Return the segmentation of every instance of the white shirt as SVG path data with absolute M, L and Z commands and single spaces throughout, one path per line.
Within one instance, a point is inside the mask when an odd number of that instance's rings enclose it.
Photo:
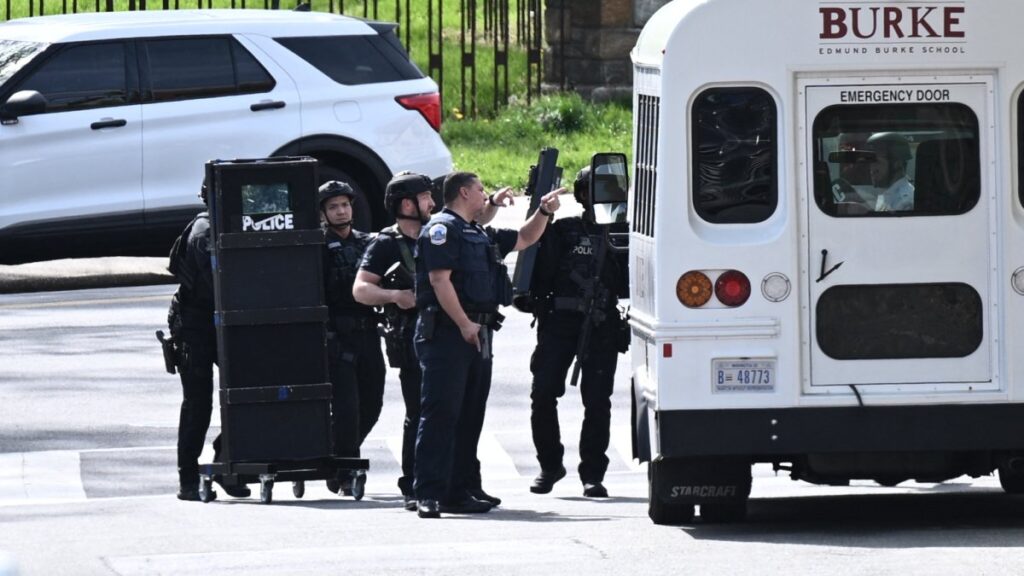
M 875 212 L 890 211 L 908 211 L 914 209 L 914 188 L 904 176 L 894 182 L 886 189 L 880 192 L 876 198 L 874 208 Z

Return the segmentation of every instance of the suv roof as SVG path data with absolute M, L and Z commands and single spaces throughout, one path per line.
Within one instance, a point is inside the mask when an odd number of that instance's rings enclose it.
M 355 18 L 327 13 L 248 9 L 244 10 L 210 9 L 200 10 L 149 11 L 72 14 L 16 19 L 0 25 L 0 38 L 50 43 L 132 37 L 237 33 L 262 34 L 273 37 L 303 36 L 316 35 L 319 28 L 323 35 L 351 34 L 366 35 L 377 33 L 365 22 Z

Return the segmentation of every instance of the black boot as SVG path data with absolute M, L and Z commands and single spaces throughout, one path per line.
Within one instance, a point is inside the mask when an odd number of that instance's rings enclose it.
M 480 488 L 471 488 L 466 491 L 471 497 L 477 500 L 489 503 L 493 506 L 499 506 L 502 502 L 500 498 L 488 494 Z
M 584 488 L 583 493 L 584 496 L 590 498 L 607 498 L 608 494 L 607 490 L 601 482 L 585 482 L 583 485 Z
M 437 500 L 428 499 L 418 500 L 417 507 L 417 513 L 420 518 L 440 518 L 440 513 L 439 506 Z
M 558 469 L 550 470 L 542 470 L 540 474 L 535 478 L 530 489 L 531 493 L 542 494 L 546 494 L 551 492 L 554 484 L 558 481 L 566 476 L 566 469 L 560 465 Z

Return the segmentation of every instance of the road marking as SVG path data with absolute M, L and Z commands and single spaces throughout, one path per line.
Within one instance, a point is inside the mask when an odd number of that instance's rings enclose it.
M 15 504 L 38 503 L 61 503 L 87 500 L 81 477 L 80 455 L 78 451 L 47 451 L 45 452 L 33 452 L 0 454 L 0 506 Z
M 389 436 L 384 439 L 385 443 L 391 454 L 401 467 L 402 459 L 403 436 Z M 364 446 L 366 443 L 364 440 Z
M 103 299 L 79 300 L 47 302 L 0 304 L 0 309 L 32 309 L 41 308 L 82 306 L 117 303 L 134 303 L 158 301 L 169 301 L 171 295 L 161 295 L 157 296 L 131 297 L 126 297 Z
M 632 459 L 632 431 L 630 426 L 615 426 L 611 428 L 611 436 L 612 444 L 619 454 L 621 460 L 626 463 L 631 470 L 636 471 L 643 469 L 643 465 L 636 460 Z
M 521 478 L 512 458 L 502 446 L 494 434 L 485 432 L 481 435 L 477 450 L 477 456 L 481 465 L 481 475 L 489 479 Z
M 446 568 L 461 573 L 473 573 L 467 567 L 558 564 L 562 565 L 603 560 L 602 551 L 572 538 L 544 539 L 459 542 L 404 543 L 399 554 L 394 544 L 343 546 L 327 548 L 287 548 L 272 550 L 255 550 L 106 557 L 106 561 L 112 570 L 122 576 L 166 574 L 206 576 L 210 574 L 312 574 L 336 572 L 338 566 L 345 566 L 345 572 L 360 573 L 389 573 L 411 571 L 419 572 L 444 573 Z

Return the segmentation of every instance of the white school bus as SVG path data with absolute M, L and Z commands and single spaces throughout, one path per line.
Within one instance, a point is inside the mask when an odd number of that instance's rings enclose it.
M 907 480 L 936 482 L 966 474 L 976 477 L 997 472 L 1006 492 L 1024 492 L 1024 193 L 1020 176 L 1024 159 L 1024 51 L 1019 47 L 1024 18 L 1020 0 L 867 1 L 747 0 L 677 0 L 662 8 L 646 25 L 634 50 L 634 182 L 629 196 L 634 455 L 650 463 L 650 516 L 657 524 L 691 520 L 699 506 L 704 520 L 725 521 L 744 518 L 754 463 L 771 463 L 800 480 L 837 486 L 859 478 L 891 485 Z

